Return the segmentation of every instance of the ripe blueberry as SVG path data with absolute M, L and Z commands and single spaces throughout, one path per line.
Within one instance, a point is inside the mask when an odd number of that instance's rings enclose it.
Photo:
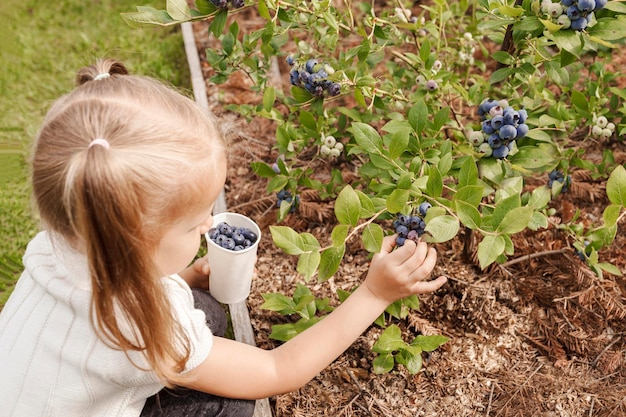
M 315 59 L 310 59 L 305 63 L 305 67 L 308 73 L 312 74 L 314 72 L 314 68 L 318 63 L 319 62 Z
M 517 133 L 516 138 L 521 138 L 525 136 L 529 131 L 529 127 L 527 124 L 523 123 L 522 123 L 517 126 Z
M 583 17 L 581 17 L 575 20 L 572 20 L 571 24 L 571 28 L 578 31 L 581 31 L 587 27 L 588 23 L 587 19 Z
M 492 117 L 491 121 L 491 125 L 495 130 L 499 130 L 502 127 L 503 123 L 503 116 L 499 115 L 496 115 Z
M 517 134 L 517 129 L 512 125 L 504 125 L 500 128 L 499 133 L 499 137 L 506 141 L 516 138 Z
M 500 146 L 499 148 L 495 148 L 493 151 L 492 156 L 498 159 L 502 159 L 504 158 L 508 155 L 509 151 L 509 150 L 507 146 Z

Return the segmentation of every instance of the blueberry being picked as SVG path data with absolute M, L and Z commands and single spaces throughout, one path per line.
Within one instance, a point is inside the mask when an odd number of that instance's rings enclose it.
M 257 234 L 249 228 L 230 225 L 226 222 L 220 222 L 219 224 L 211 228 L 207 233 L 207 237 L 217 245 L 225 249 L 236 251 L 240 251 L 251 247 L 258 239 Z

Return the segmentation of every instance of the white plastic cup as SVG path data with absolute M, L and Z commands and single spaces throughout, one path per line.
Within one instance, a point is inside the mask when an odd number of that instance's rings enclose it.
M 216 300 L 224 304 L 235 304 L 243 301 L 249 296 L 256 259 L 258 245 L 261 238 L 261 231 L 257 224 L 249 218 L 240 214 L 229 212 L 223 212 L 213 216 L 213 228 L 224 221 L 231 226 L 248 228 L 257 235 L 257 239 L 251 246 L 240 251 L 229 250 L 218 245 L 209 238 L 208 231 L 206 235 L 208 261 L 210 266 L 209 291 Z

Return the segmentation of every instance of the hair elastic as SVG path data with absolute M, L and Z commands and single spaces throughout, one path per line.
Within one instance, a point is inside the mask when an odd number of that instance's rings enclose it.
M 104 147 L 105 149 L 109 149 L 110 148 L 110 144 L 109 143 L 106 139 L 100 138 L 95 138 L 97 139 L 93 139 L 88 146 L 88 148 L 92 148 L 91 147 L 96 145 Z
M 101 73 L 94 77 L 93 80 L 96 81 L 102 80 L 110 77 L 110 73 L 106 72 L 107 73 Z

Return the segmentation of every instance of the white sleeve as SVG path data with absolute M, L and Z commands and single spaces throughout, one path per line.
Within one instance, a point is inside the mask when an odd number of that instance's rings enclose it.
M 180 324 L 186 332 L 189 339 L 191 350 L 189 359 L 185 367 L 185 372 L 192 370 L 203 362 L 208 356 L 211 350 L 213 343 L 213 335 L 206 323 L 206 316 L 203 311 L 195 308 L 192 292 L 187 283 L 179 275 L 173 275 L 166 278 L 166 286 L 171 305 Z

